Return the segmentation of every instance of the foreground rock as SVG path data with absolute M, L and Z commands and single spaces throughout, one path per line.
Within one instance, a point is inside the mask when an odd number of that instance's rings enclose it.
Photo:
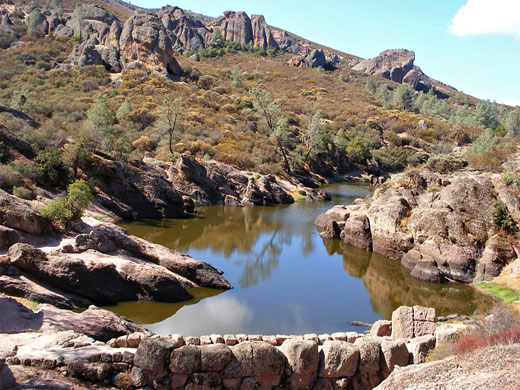
M 0 321 L 0 334 L 14 334 L 28 332 L 34 332 L 37 337 L 39 333 L 52 334 L 67 331 L 86 336 L 96 340 L 105 342 L 113 338 L 138 332 L 145 334 L 150 334 L 147 330 L 132 322 L 122 318 L 111 312 L 92 306 L 81 313 L 77 313 L 67 310 L 58 309 L 50 305 L 44 304 L 37 306 L 33 312 L 13 299 L 0 296 L 0 306 L 2 314 Z M 3 340 L 2 348 L 6 347 L 10 342 Z
M 460 389 L 505 389 L 510 390 L 517 389 L 520 382 L 520 345 L 516 345 L 489 347 L 458 356 L 439 361 L 397 369 L 380 385 L 375 389 L 380 390 L 407 390 Z
M 373 197 L 359 204 L 348 206 L 337 206 L 317 218 L 315 224 L 323 231 L 326 238 L 339 238 L 349 245 L 375 252 L 399 261 L 403 266 L 411 271 L 411 276 L 424 281 L 437 282 L 456 281 L 470 284 L 476 276 L 479 280 L 489 280 L 498 275 L 505 265 L 517 258 L 520 248 L 511 231 L 501 229 L 491 216 L 492 210 L 496 208 L 498 200 L 509 199 L 509 204 L 503 203 L 509 214 L 513 215 L 519 201 L 510 196 L 511 191 L 501 180 L 500 176 L 487 173 L 466 171 L 449 174 L 425 173 L 405 173 L 393 176 L 389 188 L 379 188 Z
M 7 262 L 0 264 L 0 291 L 44 303 L 49 303 L 62 308 L 87 307 L 91 304 L 104 305 L 112 305 L 122 301 L 149 300 L 164 302 L 177 302 L 191 298 L 187 288 L 204 287 L 227 289 L 232 287 L 222 276 L 222 272 L 203 262 L 177 252 L 130 235 L 122 229 L 114 225 L 100 222 L 92 218 L 85 218 L 80 227 L 82 233 L 68 239 L 64 239 L 59 246 L 49 249 L 45 252 L 30 245 L 18 243 L 9 248 Z

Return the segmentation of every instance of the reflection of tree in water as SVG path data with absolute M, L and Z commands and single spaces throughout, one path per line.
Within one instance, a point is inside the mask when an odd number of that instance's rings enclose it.
M 441 284 L 424 282 L 410 277 L 409 271 L 402 267 L 398 261 L 394 261 L 372 252 L 364 251 L 344 244 L 336 240 L 323 240 L 329 254 L 336 253 L 343 255 L 343 267 L 348 274 L 354 277 L 362 279 L 364 286 L 369 293 L 373 310 L 381 314 L 387 319 L 391 319 L 391 313 L 400 306 L 409 306 L 418 305 L 437 308 L 437 315 L 445 315 L 456 313 L 468 315 L 473 313 L 478 305 L 489 298 L 477 292 L 470 286 L 458 283 Z
M 279 263 L 279 257 L 282 251 L 282 245 L 276 242 L 275 240 L 279 232 L 279 228 L 276 228 L 268 240 L 263 243 L 259 252 L 247 257 L 244 262 L 244 266 L 242 275 L 239 280 L 240 287 L 247 288 L 257 285 L 260 280 L 263 281 L 270 279 L 272 270 L 278 267 Z

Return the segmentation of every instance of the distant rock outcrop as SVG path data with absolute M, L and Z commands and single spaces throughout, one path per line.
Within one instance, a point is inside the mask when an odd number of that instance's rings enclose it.
M 139 11 L 125 22 L 121 35 L 119 44 L 124 67 L 132 63 L 139 63 L 158 71 L 166 71 L 172 74 L 179 75 L 183 74 L 180 66 L 173 56 L 172 43 L 161 21 L 156 15 L 147 12 Z
M 316 68 L 325 66 L 327 62 L 323 49 L 311 49 L 307 48 L 302 55 L 295 56 L 290 59 L 287 64 L 292 66 L 303 67 Z
M 419 67 L 414 66 L 415 54 L 413 51 L 403 49 L 385 50 L 377 56 L 369 60 L 362 61 L 352 68 L 357 71 L 363 71 L 369 74 L 380 76 L 387 79 L 410 86 L 414 90 L 426 92 L 432 88 L 434 82 L 429 77 L 425 75 Z
M 266 22 L 264 16 L 260 15 L 252 15 L 251 20 L 252 29 L 253 35 L 253 46 L 266 48 L 271 47 L 279 50 L 279 46 L 274 37 L 272 32 Z
M 192 50 L 196 51 L 200 48 L 204 48 L 211 39 L 212 32 L 200 21 L 180 8 L 176 7 L 166 6 L 159 11 L 158 16 L 161 20 L 165 28 L 172 43 L 174 50 L 182 54 L 185 50 Z
M 251 20 L 245 12 L 240 12 L 226 11 L 223 16 L 216 19 L 213 24 L 213 28 L 219 28 L 223 38 L 229 41 L 237 42 L 243 45 L 253 41 L 253 34 Z

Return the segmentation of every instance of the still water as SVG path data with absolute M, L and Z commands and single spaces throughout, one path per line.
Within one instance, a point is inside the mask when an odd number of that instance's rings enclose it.
M 372 322 L 382 318 L 390 319 L 392 311 L 402 305 L 422 305 L 437 308 L 438 316 L 454 313 L 471 314 L 484 298 L 468 286 L 457 284 L 441 285 L 421 282 L 409 277 L 409 273 L 396 262 L 381 256 L 348 246 L 336 240 L 322 240 L 312 223 L 317 216 L 336 204 L 349 204 L 356 198 L 370 196 L 370 189 L 364 186 L 349 184 L 333 184 L 324 189 L 332 195 L 332 202 L 298 202 L 292 205 L 238 208 L 219 206 L 197 208 L 197 217 L 183 220 L 149 220 L 120 225 L 132 234 L 201 259 L 224 271 L 224 276 L 235 288 L 226 292 L 204 288 L 190 290 L 193 300 L 175 304 L 147 302 L 128 302 L 109 309 L 134 320 L 159 334 L 179 333 L 194 336 L 214 333 L 281 334 L 327 333 L 360 329 L 351 326 L 350 321 Z

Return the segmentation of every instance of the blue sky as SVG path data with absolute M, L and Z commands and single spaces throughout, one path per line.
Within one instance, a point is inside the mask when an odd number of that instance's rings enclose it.
M 169 4 L 210 16 L 219 16 L 226 10 L 242 10 L 250 14 L 263 14 L 268 24 L 285 29 L 312 41 L 361 57 L 370 58 L 387 49 L 396 48 L 405 48 L 416 51 L 416 63 L 428 75 L 476 97 L 514 104 L 520 104 L 520 79 L 518 75 L 520 68 L 520 0 L 402 0 L 398 1 L 384 0 L 282 0 L 243 1 L 233 0 L 171 0 Z M 132 0 L 132 4 L 150 8 L 159 8 L 169 2 L 161 0 Z

